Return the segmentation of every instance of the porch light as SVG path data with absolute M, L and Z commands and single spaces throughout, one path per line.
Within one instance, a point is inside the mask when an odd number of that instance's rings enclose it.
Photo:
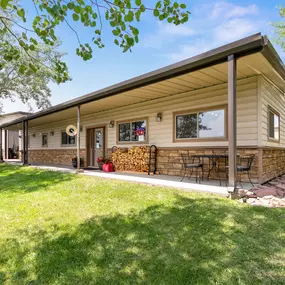
M 109 122 L 109 128 L 114 128 L 114 124 L 115 124 L 113 120 Z
M 54 136 L 54 131 L 51 131 L 50 134 L 52 136 Z
M 36 133 L 33 133 L 32 136 L 34 139 L 36 137 Z
M 155 121 L 158 122 L 160 122 L 162 119 L 162 113 L 157 113 L 156 118 L 155 116 Z
M 80 132 L 84 131 L 83 130 L 83 126 L 80 126 Z

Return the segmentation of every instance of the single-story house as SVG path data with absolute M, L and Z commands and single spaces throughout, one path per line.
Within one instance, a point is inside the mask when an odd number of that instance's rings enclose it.
M 11 159 L 21 159 L 21 141 L 22 143 L 21 136 L 21 130 L 10 130 L 6 129 L 6 130 L 3 129 L 0 135 L 1 136 L 2 134 L 2 139 L 0 143 L 2 143 L 2 150 L 3 150 L 2 154 L 4 158 Z M 18 112 L 8 113 L 1 115 L 0 113 L 0 125 L 5 124 L 20 118 L 24 118 L 31 113 L 25 112 L 20 111 Z
M 180 153 L 201 154 L 229 154 L 229 186 L 236 187 L 236 154 L 255 154 L 251 175 L 254 182 L 263 183 L 285 172 L 285 66 L 266 36 L 256 34 L 251 36 L 182 61 L 49 108 L 0 125 L 0 130 L 23 130 L 23 162 L 67 165 L 71 165 L 71 159 L 80 153 L 86 167 L 97 167 L 97 158 L 109 154 L 113 146 L 128 148 L 139 145 L 155 145 L 157 149 L 157 172 L 161 174 L 174 175 L 183 175 Z M 68 124 L 78 126 L 79 131 L 76 137 L 69 136 L 66 132 Z M 143 130 L 139 134 L 136 130 Z

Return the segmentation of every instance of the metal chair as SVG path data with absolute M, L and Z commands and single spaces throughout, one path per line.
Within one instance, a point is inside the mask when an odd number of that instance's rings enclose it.
M 249 181 L 252 185 L 254 188 L 254 185 L 251 180 L 250 175 L 250 173 L 252 165 L 255 155 L 253 154 L 251 155 L 243 155 L 238 157 L 237 173 L 238 172 L 241 176 L 243 173 L 247 173 Z M 240 179 L 240 183 L 243 188 L 241 181 L 241 177 Z
M 181 180 L 181 182 L 183 181 L 186 175 L 187 168 L 188 169 L 191 171 L 188 179 L 192 179 L 191 178 L 194 168 L 196 171 L 196 184 L 198 181 L 199 169 L 201 169 L 202 175 L 202 181 L 203 179 L 203 163 L 201 163 L 201 157 L 197 156 L 190 156 L 186 154 L 181 154 L 182 162 L 183 160 L 184 175 Z M 199 182 L 200 184 L 201 179 L 200 177 Z
M 239 181 L 242 188 L 243 188 L 242 182 L 241 181 L 241 177 L 243 173 L 246 173 L 248 176 L 249 181 L 254 188 L 254 185 L 251 180 L 250 175 L 250 173 L 253 161 L 255 157 L 254 153 L 249 155 L 239 155 L 237 158 L 237 173 L 240 173 L 240 181 Z M 227 165 L 227 169 L 229 168 Z M 227 176 L 228 178 L 228 174 L 227 172 Z

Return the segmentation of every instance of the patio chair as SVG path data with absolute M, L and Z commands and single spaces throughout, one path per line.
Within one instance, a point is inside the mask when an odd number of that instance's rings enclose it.
M 251 155 L 241 155 L 237 157 L 237 173 L 241 174 L 240 175 L 240 184 L 243 189 L 242 181 L 241 183 L 241 177 L 243 173 L 246 173 L 248 176 L 249 181 L 254 188 L 254 185 L 251 180 L 250 176 L 250 172 L 252 167 L 252 165 L 255 155 L 253 154 L 249 154 Z M 227 165 L 227 169 L 229 168 Z M 228 178 L 228 175 L 227 176 Z
M 190 171 L 190 175 L 188 179 L 190 180 L 194 169 L 197 171 L 195 171 L 196 175 L 196 183 L 198 182 L 199 170 L 201 170 L 202 174 L 202 181 L 203 179 L 203 163 L 201 163 L 201 158 L 198 156 L 190 156 L 186 154 L 181 154 L 182 162 L 183 160 L 184 175 L 181 180 L 181 182 L 183 181 L 186 175 L 186 172 L 188 168 Z M 200 184 L 201 179 L 200 177 L 199 182 Z

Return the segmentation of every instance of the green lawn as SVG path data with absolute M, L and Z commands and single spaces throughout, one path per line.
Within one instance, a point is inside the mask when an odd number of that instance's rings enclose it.
M 1 164 L 0 172 L 0 284 L 101 284 L 228 284 L 285 284 L 285 210 L 253 207 L 223 198 L 202 194 L 191 194 L 176 190 L 53 172 L 42 171 L 27 167 L 9 166 Z

